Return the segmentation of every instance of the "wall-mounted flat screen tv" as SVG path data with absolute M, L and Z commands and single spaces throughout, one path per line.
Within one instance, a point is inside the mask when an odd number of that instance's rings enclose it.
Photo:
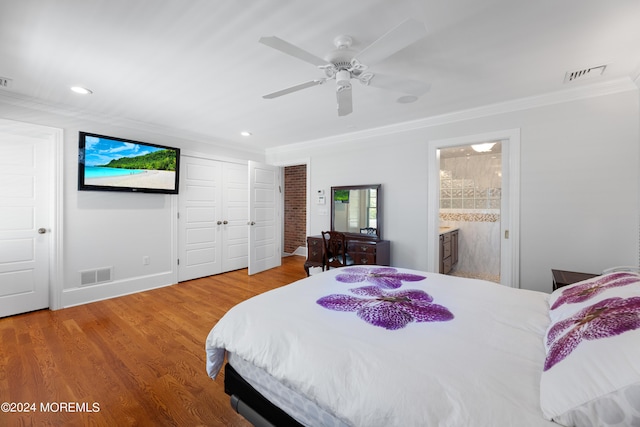
M 78 189 L 84 191 L 117 191 L 174 194 L 178 194 L 180 149 L 170 147 L 84 132 L 79 132 Z

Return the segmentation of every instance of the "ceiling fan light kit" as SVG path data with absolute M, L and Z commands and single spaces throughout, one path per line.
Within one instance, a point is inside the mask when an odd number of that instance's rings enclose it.
M 351 85 L 350 81 L 351 77 L 351 73 L 347 70 L 339 70 L 335 75 L 337 87 L 337 90 L 342 90 L 351 89 Z
M 322 70 L 326 74 L 324 78 L 316 79 L 265 95 L 264 99 L 271 99 L 324 83 L 328 80 L 335 80 L 339 116 L 344 116 L 352 113 L 351 79 L 356 79 L 366 86 L 373 86 L 388 90 L 399 91 L 416 98 L 427 92 L 430 86 L 424 82 L 393 76 L 385 76 L 369 71 L 369 66 L 382 61 L 393 54 L 426 36 L 426 31 L 423 24 L 413 19 L 408 19 L 382 36 L 358 53 L 354 52 L 351 48 L 353 41 L 352 37 L 345 35 L 338 36 L 334 40 L 335 49 L 327 54 L 323 59 L 275 36 L 265 37 L 260 38 L 258 42 L 309 63 Z

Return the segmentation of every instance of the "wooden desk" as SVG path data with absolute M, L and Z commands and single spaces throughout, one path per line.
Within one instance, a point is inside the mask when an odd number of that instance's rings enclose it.
M 599 276 L 598 274 L 586 273 L 552 269 L 553 283 L 553 290 L 584 280 Z
M 347 252 L 357 265 L 381 265 L 386 266 L 390 265 L 390 241 L 384 240 L 374 240 L 347 236 Z M 309 277 L 309 269 L 312 267 L 323 267 L 323 256 L 324 250 L 322 236 L 307 236 L 307 259 L 304 265 L 305 271 Z

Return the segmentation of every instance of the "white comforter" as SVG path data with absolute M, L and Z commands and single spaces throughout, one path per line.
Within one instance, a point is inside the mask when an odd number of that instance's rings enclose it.
M 252 298 L 231 309 L 212 329 L 206 343 L 208 374 L 215 379 L 224 362 L 225 351 L 232 352 L 266 371 L 292 389 L 304 395 L 345 423 L 356 426 L 479 426 L 496 427 L 557 425 L 543 419 L 539 403 L 539 384 L 544 360 L 543 335 L 549 322 L 547 294 L 508 288 L 488 282 L 403 269 L 397 271 L 426 276 L 425 280 L 408 282 L 390 292 L 412 289 L 423 290 L 433 297 L 432 303 L 443 306 L 454 315 L 452 320 L 431 322 L 411 322 L 399 329 L 391 330 L 368 323 L 353 312 L 329 310 L 316 302 L 329 294 L 355 295 L 348 290 L 373 284 L 368 282 L 344 283 L 336 280 L 336 275 L 344 274 L 348 268 L 328 271 Z

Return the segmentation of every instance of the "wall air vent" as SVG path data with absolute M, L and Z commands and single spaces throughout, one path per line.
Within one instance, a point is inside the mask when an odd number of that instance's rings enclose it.
M 12 85 L 12 79 L 5 77 L 0 77 L 0 88 L 3 89 L 7 89 L 11 87 Z
M 601 65 L 597 66 L 568 72 L 565 73 L 564 83 L 569 83 L 577 81 L 582 81 L 603 75 L 607 65 Z
M 83 286 L 93 285 L 112 281 L 112 267 L 107 267 L 94 270 L 86 270 L 80 272 L 81 277 L 81 281 L 80 285 Z

